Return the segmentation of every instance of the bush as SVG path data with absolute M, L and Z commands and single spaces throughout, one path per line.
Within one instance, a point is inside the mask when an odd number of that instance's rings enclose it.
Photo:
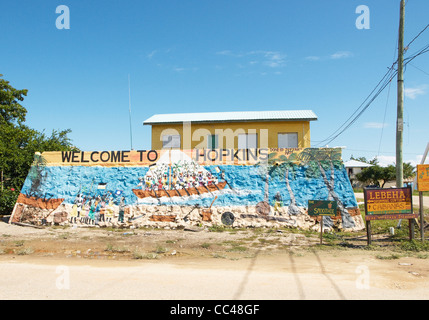
M 19 194 L 19 191 L 16 190 L 12 188 L 8 189 L 5 188 L 3 191 L 0 191 L 0 214 L 2 214 L 7 215 L 12 213 L 15 204 Z

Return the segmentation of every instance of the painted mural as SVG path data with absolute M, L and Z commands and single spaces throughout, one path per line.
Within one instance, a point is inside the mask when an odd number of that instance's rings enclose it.
M 37 153 L 9 221 L 40 225 L 59 224 L 72 224 L 103 227 L 147 226 L 169 228 L 221 225 L 236 227 L 276 227 L 287 226 L 305 229 L 320 228 L 317 218 L 307 215 L 308 200 L 332 200 L 338 203 L 338 216 L 324 218 L 324 227 L 335 227 L 351 230 L 362 230 L 364 226 L 353 191 L 341 158 L 341 149 L 315 148 L 300 149 L 230 149 L 208 150 L 158 150 L 54 152 Z

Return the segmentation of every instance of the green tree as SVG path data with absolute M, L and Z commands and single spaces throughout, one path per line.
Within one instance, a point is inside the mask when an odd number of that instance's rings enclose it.
M 409 179 L 411 179 L 415 177 L 416 173 L 416 168 L 410 163 L 403 163 L 403 174 L 404 178 Z M 395 178 L 396 180 L 396 175 Z
M 386 182 L 396 180 L 396 169 L 395 165 L 390 165 L 386 167 L 382 167 L 378 165 L 374 165 L 364 169 L 359 173 L 356 176 L 357 179 L 364 184 L 368 184 L 375 185 L 382 188 L 385 186 Z M 415 168 L 409 163 L 403 163 L 403 174 L 404 178 L 409 179 L 414 177 L 415 173 Z
M 378 187 L 384 187 L 384 185 L 388 180 L 392 180 L 394 173 L 389 169 L 382 167 L 378 165 L 373 165 L 375 166 L 368 167 L 364 169 L 359 173 L 356 174 L 356 177 L 361 183 L 369 185 L 374 185 Z M 384 181 L 383 182 L 380 186 L 380 181 Z
M 352 155 L 351 154 L 350 160 L 354 160 L 370 164 L 374 165 L 378 164 L 378 160 L 375 156 L 372 160 L 367 160 L 366 157 L 355 157 Z
M 0 213 L 11 213 L 12 210 L 35 156 L 35 152 L 76 150 L 67 135 L 72 131 L 68 130 L 55 130 L 49 135 L 30 128 L 25 123 L 27 111 L 25 107 L 21 104 L 27 94 L 28 90 L 24 89 L 18 90 L 12 87 L 8 81 L 4 80 L 0 73 L 0 175 Z

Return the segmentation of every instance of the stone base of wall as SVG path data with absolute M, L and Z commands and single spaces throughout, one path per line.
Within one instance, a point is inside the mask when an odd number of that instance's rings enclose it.
M 309 216 L 305 207 L 294 207 L 292 211 L 287 207 L 280 207 L 275 212 L 273 206 L 266 214 L 258 212 L 255 206 L 239 206 L 202 208 L 198 206 L 138 205 L 125 208 L 122 220 L 117 206 L 110 212 L 105 211 L 96 213 L 93 219 L 89 218 L 86 212 L 80 212 L 79 215 L 71 216 L 72 205 L 63 204 L 54 211 L 35 207 L 25 204 L 16 204 L 16 211 L 19 215 L 13 214 L 10 222 L 20 222 L 38 225 L 73 225 L 107 227 L 140 227 L 167 228 L 171 229 L 198 226 L 210 227 L 215 226 L 228 226 L 234 228 L 276 228 L 287 227 L 305 230 L 320 230 L 320 218 Z M 327 229 L 332 228 L 348 231 L 357 231 L 365 229 L 365 225 L 358 208 L 346 208 L 354 222 L 355 226 L 346 230 L 342 228 L 342 220 L 340 216 L 330 218 L 332 222 Z

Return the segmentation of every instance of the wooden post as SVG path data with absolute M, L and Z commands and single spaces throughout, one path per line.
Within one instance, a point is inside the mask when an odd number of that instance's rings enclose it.
M 424 242 L 424 218 L 423 201 L 423 193 L 421 190 L 419 193 L 419 205 L 420 221 L 420 225 L 421 241 Z
M 414 219 L 409 219 L 409 237 L 410 241 L 414 239 Z
M 320 223 L 321 227 L 320 238 L 320 244 L 322 244 L 323 228 L 323 220 L 324 216 L 322 215 L 321 214 L 321 219 Z
M 371 245 L 371 222 L 368 220 L 366 220 L 366 224 L 367 238 L 367 245 Z M 365 207 L 364 205 L 365 211 L 365 219 L 367 219 L 367 195 L 366 188 L 364 188 L 364 199 Z
M 414 218 L 409 220 L 409 227 L 410 237 L 410 241 L 414 239 L 414 224 L 415 220 Z M 412 187 L 410 186 L 408 186 L 410 191 L 409 191 L 411 195 L 411 212 L 413 215 L 414 211 L 413 204 Z
M 370 221 L 366 221 L 367 237 L 367 245 L 371 245 L 371 223 Z

